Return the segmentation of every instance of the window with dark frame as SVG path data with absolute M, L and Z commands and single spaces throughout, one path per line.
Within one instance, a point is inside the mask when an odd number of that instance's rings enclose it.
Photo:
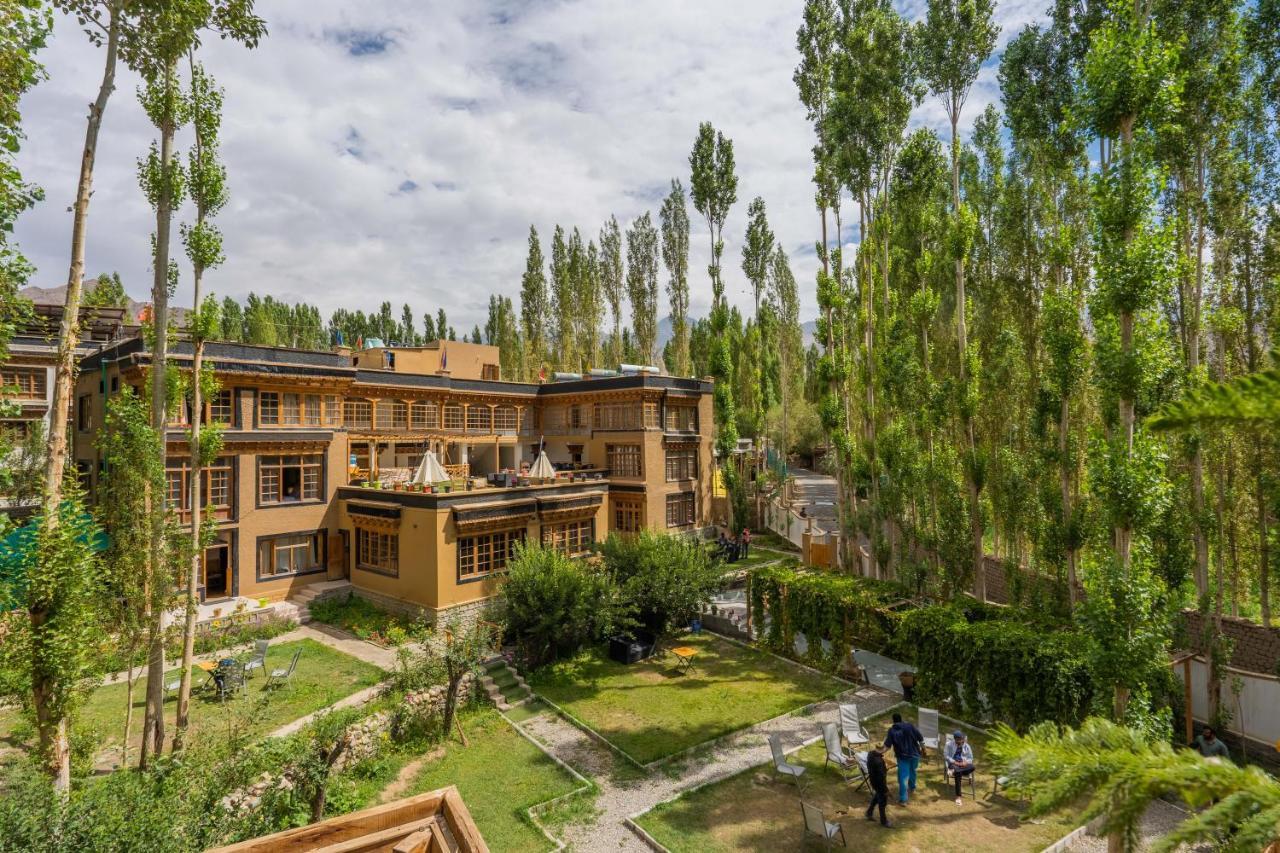
M 79 397 L 77 401 L 77 427 L 79 431 L 84 432 L 90 431 L 93 427 L 92 410 L 92 400 L 91 395 L 86 394 Z
M 610 476 L 619 477 L 640 477 L 642 473 L 642 464 L 641 447 L 637 445 L 611 445 L 606 445 L 607 460 Z
M 639 532 L 643 526 L 643 508 L 640 501 L 614 499 L 614 531 L 623 534 L 633 534 Z
M 0 372 L 0 390 L 6 390 L 19 399 L 44 399 L 47 388 L 46 372 L 42 369 L 33 369 L 8 367 Z
M 213 395 L 208 404 L 208 421 L 223 424 L 230 424 L 233 419 L 233 392 L 229 389 L 221 389 Z
M 217 458 L 213 463 L 202 468 L 201 489 L 205 496 L 202 506 L 210 510 L 217 517 L 225 519 L 230 518 L 232 506 L 232 486 L 234 458 Z M 166 470 L 166 500 L 169 507 L 176 510 L 184 517 L 189 515 L 191 508 L 190 490 L 191 482 L 190 460 L 170 458 Z
M 472 580 L 505 571 L 509 561 L 514 557 L 516 544 L 525 542 L 526 528 L 492 531 L 458 538 L 458 580 Z
M 670 432 L 697 432 L 697 406 L 668 404 L 666 414 L 666 430 Z
M 667 495 L 666 500 L 667 527 L 679 527 L 692 525 L 696 523 L 696 497 L 694 492 L 683 492 Z
M 666 478 L 668 482 L 674 481 L 696 479 L 698 474 L 697 448 L 671 448 L 666 451 Z
M 323 456 L 317 454 L 285 456 L 281 455 L 263 456 L 259 458 L 258 491 L 259 503 L 265 505 L 320 500 L 323 465 Z
M 322 537 L 320 532 L 310 533 L 276 536 L 260 540 L 258 547 L 258 573 L 260 577 L 276 577 L 323 570 Z
M 568 556 L 579 556 L 588 552 L 594 541 L 594 518 L 563 522 L 543 524 L 541 539 L 543 548 L 553 549 Z
M 398 577 L 398 533 L 375 530 L 363 527 L 356 527 L 356 564 L 359 569 Z
M 280 421 L 280 393 L 272 391 L 264 391 L 259 393 L 258 410 L 258 420 L 260 425 L 278 425 Z

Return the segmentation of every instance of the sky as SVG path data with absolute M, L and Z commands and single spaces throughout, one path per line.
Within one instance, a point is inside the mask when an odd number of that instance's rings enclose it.
M 739 196 L 725 226 L 724 270 L 730 300 L 750 306 L 751 291 L 740 269 L 748 201 L 763 196 L 773 228 L 801 285 L 802 320 L 816 315 L 814 243 L 821 233 L 811 184 L 813 135 L 792 81 L 803 0 L 545 0 L 541 2 L 366 0 L 258 0 L 270 34 L 255 51 L 209 38 L 200 59 L 225 90 L 222 150 L 231 200 L 216 222 L 225 234 L 226 264 L 206 274 L 207 290 L 241 299 L 250 292 L 318 305 L 325 317 L 337 307 L 375 311 L 384 299 L 420 314 L 443 307 L 459 334 L 484 321 L 491 292 L 518 298 L 530 224 L 538 227 L 546 257 L 556 223 L 592 238 L 612 213 L 625 226 L 648 210 L 656 214 L 673 177 L 688 186 L 688 156 L 700 121 L 709 121 L 734 141 Z M 88 104 L 96 93 L 104 56 L 64 17 L 41 56 L 49 76 L 21 102 L 27 139 L 18 163 L 26 178 L 44 187 L 47 199 L 19 220 L 15 238 L 38 270 L 29 283 L 47 287 L 65 284 L 73 202 Z M 136 182 L 136 163 L 155 135 L 135 97 L 139 78 L 122 68 L 105 117 L 97 159 L 86 255 L 87 274 L 118 270 L 134 299 L 148 299 L 153 216 Z M 1006 41 L 1047 10 L 1050 0 L 1012 0 L 996 8 L 1001 36 L 967 103 L 960 128 L 964 136 L 987 103 L 999 101 L 996 63 Z M 708 228 L 691 206 L 691 313 L 704 315 L 710 304 Z M 911 121 L 950 133 L 940 101 L 926 95 Z M 924 16 L 925 0 L 897 0 L 898 9 L 911 21 Z M 190 304 L 190 272 L 184 261 L 175 305 Z M 175 222 L 191 221 L 189 205 Z

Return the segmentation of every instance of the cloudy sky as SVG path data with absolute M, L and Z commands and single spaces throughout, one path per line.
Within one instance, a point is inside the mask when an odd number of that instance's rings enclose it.
M 803 317 L 815 313 L 813 243 L 819 232 L 810 179 L 812 134 L 791 81 L 803 0 L 583 0 L 562 2 L 258 0 L 271 34 L 254 52 L 213 40 L 202 53 L 206 66 L 226 90 L 223 142 L 232 202 L 218 220 L 226 236 L 227 264 L 206 277 L 212 291 L 242 297 L 251 291 L 317 304 L 326 313 L 337 307 L 375 309 L 384 298 L 422 312 L 443 307 L 460 332 L 483 320 L 490 292 L 518 296 L 529 225 L 534 223 L 547 244 L 556 222 L 592 237 L 611 212 L 625 225 L 648 209 L 656 212 L 673 176 L 688 184 L 687 156 L 700 121 L 709 120 L 734 140 L 740 195 L 725 230 L 729 296 L 743 306 L 751 300 L 739 265 L 747 202 L 760 194 L 803 288 Z M 73 197 L 87 106 L 100 79 L 102 56 L 69 20 L 60 20 L 44 59 L 49 75 L 22 103 L 28 139 L 20 160 L 24 174 L 45 188 L 47 200 L 20 219 L 16 238 L 39 270 L 30 283 L 53 287 L 65 281 Z M 125 71 L 108 108 L 99 150 L 87 254 L 88 273 L 119 270 L 131 295 L 142 300 L 149 289 L 149 237 L 155 224 L 136 183 L 135 163 L 154 135 L 134 97 L 138 79 Z M 707 230 L 692 210 L 692 311 L 703 314 L 709 302 Z M 1011 0 L 997 10 L 1002 31 L 998 48 L 1048 6 L 1048 0 Z M 964 128 L 998 94 L 994 59 L 983 72 L 966 108 Z M 912 122 L 944 128 L 941 105 L 927 97 Z M 925 0 L 897 1 L 910 20 L 922 16 Z M 189 275 L 184 267 L 178 305 L 189 302 Z

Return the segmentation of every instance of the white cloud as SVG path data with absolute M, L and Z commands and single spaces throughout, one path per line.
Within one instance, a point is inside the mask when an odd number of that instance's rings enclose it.
M 253 52 L 211 38 L 202 59 L 226 91 L 223 149 L 233 201 L 217 221 L 226 234 L 227 264 L 206 277 L 212 291 L 242 297 L 251 290 L 331 309 L 408 302 L 418 314 L 443 306 L 460 332 L 482 321 L 489 293 L 518 294 L 530 222 L 548 240 L 556 222 L 592 237 L 611 212 L 623 223 L 658 205 L 672 176 L 688 184 L 687 156 L 699 122 L 708 119 L 735 141 L 740 196 L 726 228 L 725 269 L 731 298 L 745 306 L 751 298 L 739 265 L 747 202 L 760 194 L 802 285 L 804 316 L 815 314 L 813 243 L 820 231 L 810 179 L 811 132 L 791 81 L 802 0 L 724 0 L 612 3 L 599 0 L 542 3 L 382 0 L 354 4 L 286 0 L 259 4 L 271 35 Z M 29 138 L 20 161 L 27 177 L 45 187 L 48 199 L 19 222 L 17 238 L 40 270 L 32 283 L 50 286 L 63 283 L 86 106 L 95 94 L 102 58 L 69 20 L 60 20 L 44 59 L 51 76 L 22 103 Z M 124 72 L 108 108 L 98 155 L 87 255 L 88 273 L 118 269 L 135 299 L 149 292 L 151 215 L 134 181 L 135 163 L 153 135 L 133 95 L 137 77 Z M 702 314 L 710 300 L 705 229 L 692 211 L 692 311 Z M 1001 46 L 1048 2 L 1018 0 L 1000 8 Z M 985 68 L 967 106 L 963 130 L 998 92 L 994 63 Z M 936 99 L 926 98 L 913 120 L 943 129 L 946 122 Z M 898 3 L 909 17 L 921 14 L 923 0 Z M 189 301 L 185 269 L 177 304 Z

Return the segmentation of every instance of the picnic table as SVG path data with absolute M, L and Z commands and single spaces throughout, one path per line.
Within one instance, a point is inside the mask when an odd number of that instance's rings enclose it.
M 677 671 L 682 674 L 686 674 L 694 668 L 693 664 L 693 660 L 697 653 L 697 649 L 692 647 L 685 646 L 673 648 L 669 651 L 677 658 Z

